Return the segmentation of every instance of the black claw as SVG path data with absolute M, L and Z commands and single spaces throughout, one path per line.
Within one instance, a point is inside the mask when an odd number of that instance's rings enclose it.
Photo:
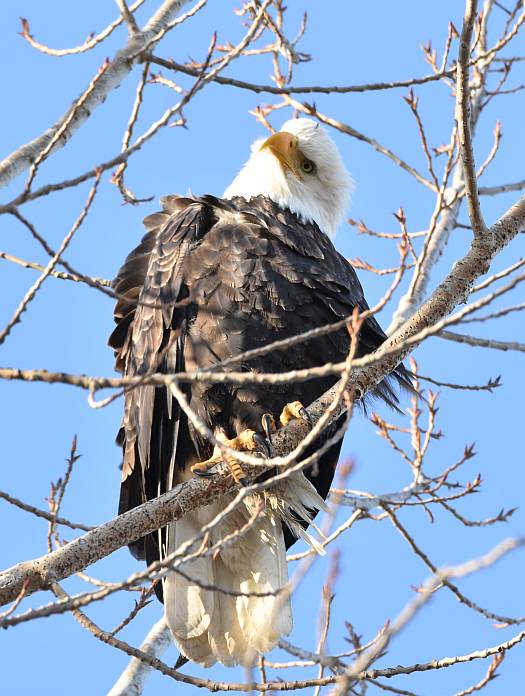
M 262 415 L 261 421 L 263 429 L 265 433 L 266 438 L 269 443 L 272 444 L 272 435 L 271 431 L 273 423 L 273 417 L 268 413 Z
M 216 475 L 216 472 L 209 471 L 209 470 L 205 471 L 193 470 L 193 474 L 201 478 L 210 478 Z
M 302 420 L 306 422 L 309 426 L 311 429 L 313 426 L 313 422 L 311 417 L 307 410 L 303 407 L 299 410 L 299 414 Z
M 270 441 L 258 433 L 253 434 L 253 439 L 257 447 L 257 451 L 262 454 L 264 458 L 270 458 L 273 453 L 273 447 Z

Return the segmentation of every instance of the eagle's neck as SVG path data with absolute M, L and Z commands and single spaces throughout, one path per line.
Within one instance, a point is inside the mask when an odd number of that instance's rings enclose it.
M 262 141 L 254 144 L 251 157 L 224 193 L 224 198 L 242 197 L 247 200 L 260 196 L 264 196 L 270 199 L 283 209 L 287 209 L 296 214 L 304 221 L 316 223 L 321 230 L 330 237 L 334 237 L 339 220 L 339 214 L 335 214 L 334 209 L 326 209 L 316 192 L 310 190 L 300 181 L 291 176 L 285 174 L 278 160 L 267 150 L 259 150 Z

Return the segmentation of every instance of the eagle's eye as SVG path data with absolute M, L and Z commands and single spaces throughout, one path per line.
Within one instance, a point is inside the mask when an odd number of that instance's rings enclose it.
M 314 173 L 316 166 L 311 160 L 305 158 L 302 163 L 301 165 L 302 171 L 308 174 Z

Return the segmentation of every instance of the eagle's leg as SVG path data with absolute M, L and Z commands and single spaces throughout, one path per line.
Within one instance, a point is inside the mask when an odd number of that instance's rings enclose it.
M 267 457 L 272 456 L 271 447 L 263 436 L 251 429 L 245 429 L 236 437 L 230 440 L 224 440 L 225 444 L 238 451 L 256 451 Z M 248 485 L 248 482 L 237 459 L 232 455 L 225 453 L 224 458 L 230 470 L 232 476 L 236 482 L 244 486 Z
M 260 434 L 253 430 L 249 429 L 245 429 L 236 438 L 228 439 L 224 433 L 217 433 L 217 438 L 226 445 L 237 451 L 246 451 L 257 452 L 266 457 L 270 457 L 272 454 L 271 443 Z M 213 466 L 224 459 L 228 466 L 234 480 L 242 485 L 247 485 L 248 483 L 238 462 L 235 457 L 227 453 L 223 456 L 219 447 L 217 445 L 211 458 L 195 464 L 191 466 L 191 472 L 197 475 L 205 477 L 211 475 L 210 470 Z
M 294 401 L 285 405 L 280 415 L 279 420 L 282 427 L 286 426 L 292 419 L 300 419 L 306 422 L 311 428 L 313 425 L 312 420 L 307 410 L 300 401 Z

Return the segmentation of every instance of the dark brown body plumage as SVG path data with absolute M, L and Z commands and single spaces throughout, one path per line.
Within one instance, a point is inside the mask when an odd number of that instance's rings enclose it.
M 117 368 L 126 374 L 144 374 L 151 371 L 172 372 L 209 367 L 243 352 L 348 317 L 357 305 L 362 311 L 368 307 L 356 273 L 314 223 L 303 223 L 295 214 L 281 209 L 267 198 L 221 200 L 213 197 L 187 198 L 173 196 L 163 200 L 164 212 L 147 217 L 144 223 L 149 230 L 139 246 L 128 256 L 113 285 L 120 298 L 114 311 L 117 326 L 109 341 L 117 357 Z M 128 394 L 119 440 L 124 449 L 120 513 L 171 488 L 170 468 L 186 471 L 192 463 L 211 456 L 212 447 L 193 428 L 165 388 L 141 387 Z M 279 385 L 241 385 L 195 383 L 184 388 L 192 407 L 212 429 L 222 427 L 230 438 L 246 428 L 261 431 L 261 416 L 269 411 L 277 418 L 286 403 L 299 399 L 306 407 L 337 381 L 331 377 Z M 350 345 L 347 331 L 343 329 L 236 365 L 234 369 L 279 372 L 343 361 Z M 306 472 L 322 496 L 327 497 L 341 446 L 340 442 L 323 455 L 315 472 Z M 387 337 L 372 316 L 365 321 L 359 337 L 359 356 L 375 350 Z M 132 544 L 133 554 L 150 562 L 159 557 L 157 535 L 151 535 Z M 377 387 L 375 394 L 394 406 L 396 401 L 389 377 Z M 404 386 L 410 385 L 402 365 L 392 376 Z M 288 547 L 295 539 L 288 530 L 284 531 Z M 332 435 L 337 423 L 318 443 Z

